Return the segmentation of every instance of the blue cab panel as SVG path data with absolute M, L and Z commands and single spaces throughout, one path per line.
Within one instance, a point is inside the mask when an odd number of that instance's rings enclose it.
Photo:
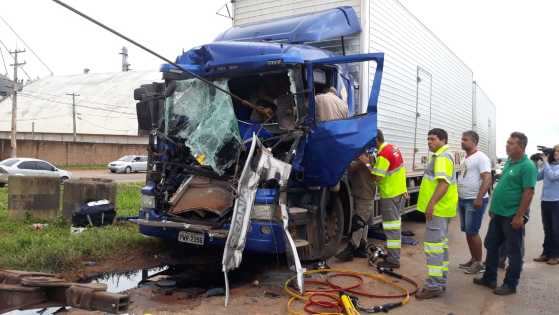
M 256 24 L 232 27 L 216 38 L 216 41 L 279 41 L 289 43 L 300 43 L 322 41 L 347 36 L 361 32 L 361 28 L 358 17 L 353 9 L 348 6 L 344 6 L 336 8 L 314 13 L 278 19 Z

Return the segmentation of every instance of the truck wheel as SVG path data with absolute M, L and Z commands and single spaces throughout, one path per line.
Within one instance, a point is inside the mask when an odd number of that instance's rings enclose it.
M 333 256 L 336 254 L 340 246 L 344 232 L 344 211 L 340 196 L 336 193 L 330 193 L 330 201 L 327 207 L 323 223 L 324 228 L 323 232 L 324 248 L 323 246 L 322 257 L 327 258 Z

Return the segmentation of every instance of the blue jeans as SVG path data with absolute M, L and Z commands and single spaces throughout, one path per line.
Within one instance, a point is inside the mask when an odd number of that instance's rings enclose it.
M 559 258 L 559 201 L 542 201 L 541 204 L 542 217 L 544 232 L 543 255 L 549 258 Z
M 478 234 L 489 199 L 484 197 L 482 207 L 478 209 L 474 207 L 474 203 L 475 199 L 460 199 L 458 208 L 460 217 L 461 231 L 466 233 L 469 236 L 473 236 Z
M 497 273 L 499 261 L 499 249 L 504 244 L 506 254 L 509 261 L 504 281 L 503 283 L 512 288 L 517 288 L 522 269 L 524 252 L 524 228 L 517 230 L 513 229 L 511 223 L 513 218 L 494 215 L 491 219 L 485 240 L 485 246 L 487 250 L 486 265 L 486 270 L 483 276 L 484 280 L 491 282 L 497 282 Z

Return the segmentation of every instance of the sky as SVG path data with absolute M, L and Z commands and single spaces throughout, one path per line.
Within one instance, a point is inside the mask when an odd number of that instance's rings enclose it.
M 474 78 L 497 106 L 497 151 L 499 156 L 505 156 L 505 143 L 511 131 L 523 131 L 529 137 L 528 152 L 534 153 L 538 144 L 551 146 L 559 142 L 559 106 L 557 102 L 559 59 L 559 44 L 557 40 L 559 1 L 537 0 L 530 1 L 506 0 L 400 0 L 404 5 L 452 49 L 474 71 Z M 85 67 L 96 73 L 120 71 L 121 59 L 119 52 L 123 45 L 128 47 L 132 69 L 141 70 L 157 70 L 161 61 L 48 0 L 0 0 L 0 17 L 4 18 L 51 69 L 58 75 L 80 73 Z M 70 4 L 173 60 L 183 50 L 212 41 L 218 34 L 231 26 L 231 20 L 216 14 L 227 0 L 163 0 L 159 1 L 107 0 L 65 0 Z M 21 57 L 28 63 L 24 68 L 32 77 L 45 77 L 50 73 L 28 49 Z M 25 47 L 0 20 L 0 38 L 10 49 Z M 11 63 L 11 59 L 0 45 L 6 63 Z M 0 74 L 4 74 L 4 64 L 0 62 Z

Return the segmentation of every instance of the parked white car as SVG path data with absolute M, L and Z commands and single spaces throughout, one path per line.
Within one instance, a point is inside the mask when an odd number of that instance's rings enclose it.
M 147 160 L 148 160 L 147 156 L 133 155 L 126 155 L 115 161 L 108 163 L 108 169 L 113 173 L 127 173 L 143 171 L 147 171 Z
M 60 178 L 61 182 L 71 179 L 72 176 L 70 172 L 59 169 L 47 161 L 30 158 L 10 158 L 0 162 L 0 187 L 6 185 L 8 182 L 8 176 L 51 176 Z

